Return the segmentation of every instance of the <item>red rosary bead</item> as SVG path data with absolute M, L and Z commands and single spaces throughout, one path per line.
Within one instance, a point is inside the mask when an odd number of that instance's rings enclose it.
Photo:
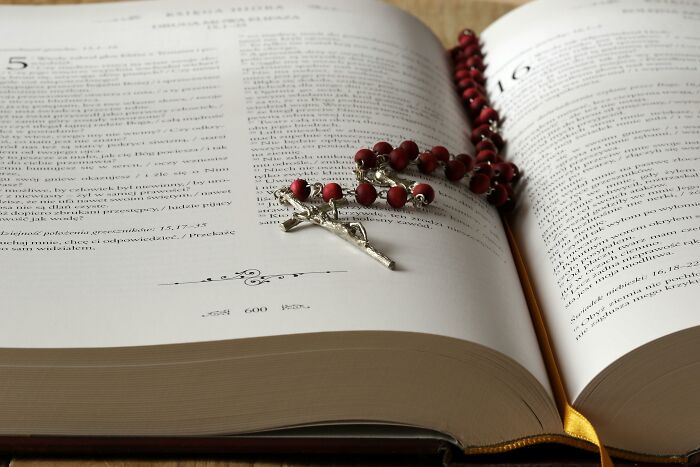
M 485 138 L 490 138 L 493 133 L 488 124 L 482 124 L 473 129 L 471 133 L 471 139 L 472 143 L 476 144 L 480 141 Z
M 478 83 L 478 80 L 474 79 L 470 72 L 470 70 L 466 69 L 455 70 L 454 77 L 455 81 L 460 81 L 466 78 L 468 78 L 472 79 L 476 82 Z
M 330 200 L 339 199 L 343 197 L 343 192 L 341 187 L 339 184 L 332 182 L 334 183 L 329 183 L 324 186 L 322 190 L 322 197 L 325 202 L 329 202 Z
M 478 83 L 482 85 L 486 84 L 485 83 L 485 79 L 481 71 L 477 69 L 474 68 L 469 70 L 469 75 Z
M 466 90 L 467 89 L 475 87 L 477 84 L 475 81 L 470 78 L 466 78 L 459 80 L 457 83 L 457 87 L 462 91 Z
M 466 172 L 466 168 L 463 162 L 456 159 L 454 159 L 447 162 L 445 166 L 445 175 L 447 179 L 454 182 L 461 180 L 465 176 Z
M 469 172 L 473 169 L 474 165 L 474 160 L 470 155 L 462 153 L 455 156 L 455 159 L 460 160 L 465 166 L 467 172 Z
M 472 87 L 465 89 L 462 94 L 463 101 L 464 100 L 468 102 L 478 97 L 483 99 L 484 97 L 482 93 L 475 87 Z
M 482 50 L 478 44 L 471 44 L 461 49 L 461 57 L 482 56 L 483 56 Z
M 489 140 L 482 140 L 477 143 L 476 144 L 475 149 L 477 153 L 483 150 L 490 150 L 497 153 L 497 149 L 495 145 Z
M 366 182 L 362 182 L 356 187 L 355 192 L 355 196 L 358 203 L 364 206 L 369 206 L 373 204 L 377 197 L 377 192 L 375 187 L 371 184 Z
M 469 101 L 469 110 L 472 115 L 478 115 L 481 110 L 487 105 L 486 99 L 480 96 L 477 96 Z
M 362 167 L 367 169 L 376 167 L 377 163 L 377 156 L 372 150 L 368 149 L 361 149 L 356 153 L 354 158 L 355 162 L 360 163 Z
M 446 163 L 449 159 L 450 154 L 448 150 L 443 146 L 434 146 L 430 151 L 436 158 L 439 161 Z
M 473 172 L 477 174 L 483 174 L 488 176 L 489 177 L 493 176 L 493 171 L 492 166 L 488 163 L 477 163 L 474 168 Z
M 499 133 L 491 131 L 489 136 L 488 137 L 494 144 L 497 148 L 499 152 L 502 150 L 505 145 L 505 142 Z
M 430 174 L 437 169 L 438 165 L 438 161 L 434 154 L 430 152 L 425 152 L 420 154 L 417 160 L 417 166 L 420 172 L 426 174 Z
M 405 151 L 410 160 L 415 160 L 419 153 L 419 148 L 415 142 L 410 140 L 406 140 L 401 143 L 399 147 Z
M 504 185 L 497 184 L 492 187 L 490 192 L 487 195 L 487 201 L 494 206 L 499 207 L 506 203 L 509 197 L 508 192 Z
M 482 194 L 488 191 L 490 187 L 490 177 L 484 174 L 480 173 L 475 173 L 471 178 L 469 182 L 469 188 L 473 193 L 478 194 Z
M 478 44 L 478 38 L 473 30 L 469 29 L 465 29 L 460 32 L 458 37 L 458 41 L 461 46 L 465 46 L 471 44 Z
M 399 147 L 390 152 L 388 157 L 390 166 L 395 170 L 399 172 L 403 171 L 408 165 L 410 161 L 409 157 L 405 150 Z
M 390 206 L 395 209 L 398 209 L 402 207 L 406 204 L 408 198 L 408 194 L 405 189 L 401 186 L 393 186 L 388 190 L 387 195 L 387 201 Z
M 491 150 L 483 150 L 476 153 L 476 162 L 478 163 L 489 162 L 495 162 L 497 157 L 497 153 Z
M 516 171 L 513 164 L 505 162 L 500 163 L 493 165 L 495 179 L 501 182 L 512 182 L 516 175 Z
M 472 67 L 479 70 L 483 72 L 485 68 L 483 61 L 481 57 L 477 55 L 473 55 L 473 56 L 468 57 L 465 63 L 466 66 L 471 68 Z
M 297 179 L 292 182 L 289 188 L 292 193 L 296 199 L 303 202 L 309 197 L 311 192 L 311 188 L 307 182 L 303 179 Z
M 499 116 L 497 111 L 491 107 L 486 106 L 481 109 L 478 117 L 475 121 L 475 125 L 480 125 L 485 123 L 494 122 L 499 122 Z
M 479 91 L 480 93 L 485 94 L 485 89 L 479 84 L 470 77 L 459 80 L 457 85 L 460 90 L 464 91 L 464 90 L 473 88 Z
M 381 142 L 377 142 L 373 147 L 373 151 L 380 155 L 385 155 L 390 153 L 393 149 L 392 145 L 386 142 L 382 141 Z
M 421 183 L 416 185 L 412 190 L 412 194 L 415 198 L 418 195 L 422 195 L 425 200 L 425 204 L 431 204 L 435 197 L 435 193 L 433 188 L 429 184 Z

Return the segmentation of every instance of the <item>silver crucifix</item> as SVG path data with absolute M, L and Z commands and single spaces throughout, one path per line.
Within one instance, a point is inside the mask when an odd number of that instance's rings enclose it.
M 276 191 L 275 196 L 281 204 L 291 205 L 295 211 L 292 217 L 279 225 L 285 233 L 304 222 L 308 222 L 320 226 L 352 244 L 388 268 L 393 270 L 395 266 L 394 261 L 375 249 L 368 241 L 366 230 L 360 222 L 344 222 L 338 219 L 337 207 L 349 204 L 347 200 L 343 198 L 332 200 L 326 204 L 318 206 L 303 203 L 296 199 L 289 189 L 285 188 Z

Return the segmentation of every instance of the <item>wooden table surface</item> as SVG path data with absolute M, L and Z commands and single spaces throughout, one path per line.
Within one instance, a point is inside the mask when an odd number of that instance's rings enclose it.
M 95 466 L 108 467 L 311 467 L 322 466 L 355 467 L 364 466 L 381 467 L 396 466 L 415 467 L 438 464 L 425 460 L 408 461 L 404 459 L 374 459 L 350 460 L 338 458 L 307 459 L 291 458 L 266 458 L 262 457 L 254 457 L 210 460 L 204 459 L 146 459 L 142 460 L 130 459 L 30 459 L 23 458 L 7 459 L 0 459 L 0 467 L 45 467 L 49 465 L 60 467 L 91 467 Z M 460 29 L 468 27 L 478 32 L 482 30 L 497 18 L 527 0 L 385 0 L 410 12 L 419 18 L 433 30 L 447 47 L 452 46 Z M 44 4 L 67 3 L 87 3 L 92 0 L 0 0 L 0 4 Z

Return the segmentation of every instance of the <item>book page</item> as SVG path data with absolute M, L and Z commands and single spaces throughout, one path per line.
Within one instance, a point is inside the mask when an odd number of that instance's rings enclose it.
M 700 82 L 700 8 L 696 2 L 650 2 L 544 1 L 525 6 L 494 24 L 483 35 L 489 59 L 487 74 L 498 107 L 505 116 L 504 132 L 509 142 L 508 154 L 522 168 L 526 178 L 515 219 L 516 230 L 538 292 L 570 397 L 573 401 L 595 375 L 620 356 L 656 338 L 700 324 L 696 303 L 700 297 L 700 136 Z
M 4 309 L 0 340 L 6 347 L 78 347 L 159 344 L 339 330 L 388 330 L 433 333 L 476 342 L 512 356 L 547 386 L 544 370 L 498 213 L 481 198 L 437 175 L 426 180 L 436 188 L 437 199 L 428 209 L 389 210 L 382 200 L 370 208 L 349 207 L 340 216 L 365 222 L 371 242 L 398 263 L 392 272 L 324 229 L 310 225 L 284 234 L 277 225 L 293 213 L 276 202 L 271 193 L 301 176 L 310 182 L 337 182 L 353 188 L 354 151 L 380 141 L 414 140 L 423 148 L 442 143 L 456 153 L 469 149 L 466 123 L 451 81 L 447 57 L 437 39 L 415 19 L 381 3 L 215 2 L 158 2 L 58 7 L 48 16 L 39 8 L 3 7 L 0 88 L 7 112 L 0 117 L 2 190 L 0 242 Z

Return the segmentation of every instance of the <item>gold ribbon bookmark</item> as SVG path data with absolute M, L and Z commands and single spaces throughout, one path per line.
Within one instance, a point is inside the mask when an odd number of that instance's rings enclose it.
M 604 445 L 598 436 L 593 426 L 588 419 L 569 404 L 558 367 L 553 352 L 540 308 L 522 256 L 510 226 L 505 221 L 504 224 L 525 294 L 526 298 L 545 363 L 557 406 L 562 417 L 564 430 L 568 435 L 595 445 L 600 455 L 601 467 L 613 467 L 613 463 Z

